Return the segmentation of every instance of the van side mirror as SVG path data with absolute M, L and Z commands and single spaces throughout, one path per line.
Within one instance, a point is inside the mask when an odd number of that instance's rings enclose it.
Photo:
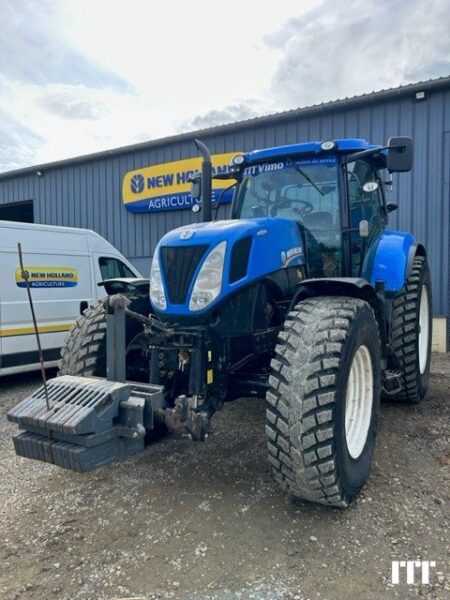
M 388 140 L 388 145 L 386 161 L 386 168 L 391 172 L 406 172 L 411 170 L 413 159 L 413 139 L 410 137 L 401 136 L 397 137 L 393 137 Z

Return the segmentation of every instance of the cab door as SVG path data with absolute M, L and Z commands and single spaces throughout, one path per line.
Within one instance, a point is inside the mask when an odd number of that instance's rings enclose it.
M 369 280 L 376 250 L 379 240 L 383 232 L 385 221 L 385 215 L 381 185 L 377 172 L 373 167 L 371 163 L 365 160 L 359 160 L 347 163 L 347 189 L 349 202 L 351 237 L 351 269 L 353 277 L 363 277 Z

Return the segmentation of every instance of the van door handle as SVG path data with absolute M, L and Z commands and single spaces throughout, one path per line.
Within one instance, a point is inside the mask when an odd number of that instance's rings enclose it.
M 84 312 L 84 311 L 88 309 L 88 305 L 89 306 L 87 301 L 81 301 L 80 304 L 80 312 L 81 316 Z

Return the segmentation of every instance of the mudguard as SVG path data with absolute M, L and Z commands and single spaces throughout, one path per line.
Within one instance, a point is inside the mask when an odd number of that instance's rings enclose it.
M 408 266 L 410 262 L 410 257 L 412 249 L 417 245 L 414 236 L 408 233 L 404 232 L 389 230 L 385 230 L 381 237 L 376 250 L 370 278 L 370 283 L 374 286 L 377 281 L 383 281 L 385 285 L 385 292 L 395 293 L 399 291 L 404 285 L 408 275 Z
M 145 278 L 112 278 L 100 282 L 96 285 L 100 287 L 104 287 L 107 294 L 112 295 L 119 293 L 128 293 L 148 296 L 148 292 L 150 283 L 150 280 Z

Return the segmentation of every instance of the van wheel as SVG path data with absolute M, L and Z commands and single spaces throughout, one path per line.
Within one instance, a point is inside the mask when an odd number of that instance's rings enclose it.
M 284 490 L 297 497 L 329 506 L 346 507 L 359 492 L 369 476 L 374 448 L 379 411 L 381 376 L 379 331 L 372 309 L 367 303 L 359 299 L 347 297 L 317 297 L 299 303 L 289 314 L 279 338 L 271 365 L 270 388 L 267 394 L 266 428 L 269 457 L 275 477 Z
M 106 377 L 106 299 L 102 299 L 87 309 L 77 321 L 71 330 L 65 345 L 61 351 L 61 358 L 59 364 L 59 375 L 72 375 Z M 144 353 L 145 348 L 142 342 L 143 334 L 143 328 L 141 324 L 127 316 L 126 327 L 127 357 L 127 379 L 148 382 L 149 370 L 149 362 Z M 138 305 L 144 302 L 140 299 L 132 301 L 131 308 L 135 311 L 147 315 L 146 307 Z

